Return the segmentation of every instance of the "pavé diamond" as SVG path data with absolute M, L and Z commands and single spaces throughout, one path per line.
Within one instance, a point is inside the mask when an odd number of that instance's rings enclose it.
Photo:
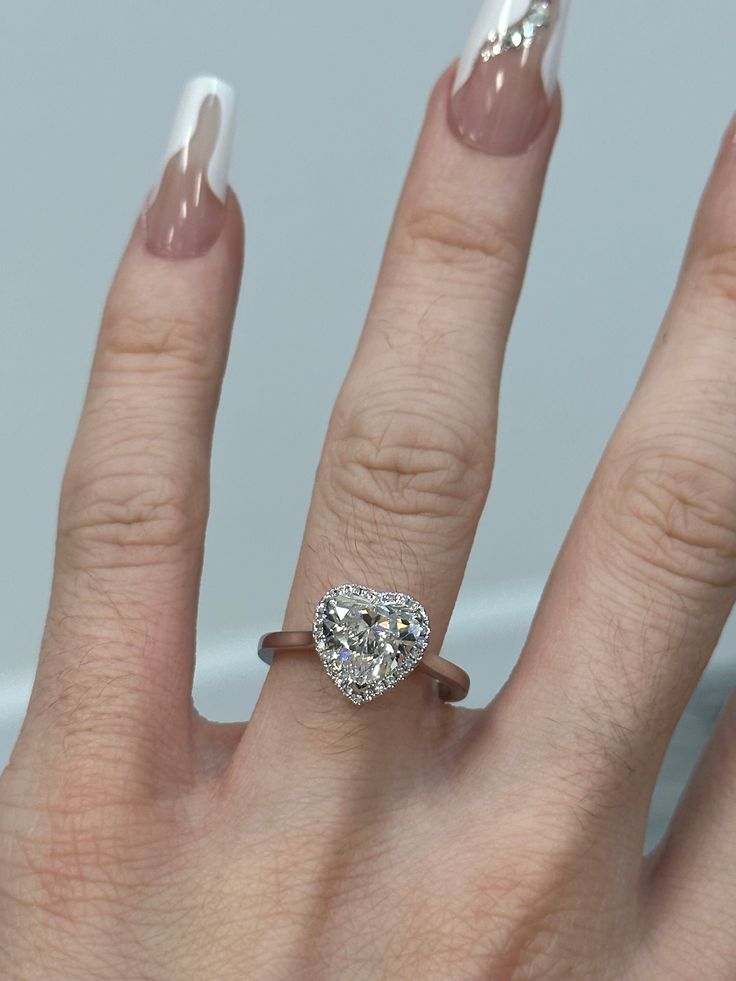
M 349 699 L 358 704 L 371 700 L 392 687 L 413 670 L 425 651 L 429 635 L 429 622 L 423 607 L 407 594 L 379 593 L 366 587 L 346 585 L 329 591 L 318 606 L 314 622 L 314 638 L 318 653 L 327 672 L 337 686 Z
M 544 27 L 551 21 L 551 11 L 548 3 L 534 3 L 527 16 L 527 20 L 532 24 L 538 27 Z
M 513 51 L 521 47 L 527 48 L 531 46 L 542 31 L 551 27 L 555 14 L 552 4 L 554 0 L 533 0 L 526 15 L 516 23 L 510 24 L 505 32 L 501 35 L 494 33 L 488 37 L 480 52 L 480 58 L 485 64 L 507 51 Z

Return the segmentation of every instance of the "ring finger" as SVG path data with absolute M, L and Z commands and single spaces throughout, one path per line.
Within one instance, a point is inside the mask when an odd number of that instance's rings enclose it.
M 480 54 L 485 38 L 505 29 L 498 19 L 508 14 L 508 4 L 486 3 L 455 77 L 448 72 L 436 87 L 389 240 L 373 303 L 352 365 L 337 400 L 324 448 L 285 621 L 286 629 L 303 630 L 310 625 L 316 603 L 328 589 L 349 581 L 416 596 L 428 611 L 432 625 L 430 651 L 439 650 L 458 591 L 491 476 L 500 375 L 507 336 L 521 286 L 547 163 L 559 120 L 556 83 L 549 71 L 563 28 L 565 4 L 552 5 L 552 19 L 527 46 L 485 60 Z M 303 723 L 313 710 L 322 718 L 325 698 L 336 721 L 351 711 L 322 674 L 318 659 L 281 656 L 271 670 L 259 709 L 277 702 L 300 703 L 296 716 Z M 416 719 L 410 706 L 423 707 L 428 698 L 439 704 L 426 679 L 416 674 L 368 712 L 403 701 L 401 726 L 414 727 Z

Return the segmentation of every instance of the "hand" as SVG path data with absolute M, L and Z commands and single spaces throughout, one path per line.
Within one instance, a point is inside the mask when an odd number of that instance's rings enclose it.
M 613 436 L 557 563 L 518 667 L 499 697 L 482 712 L 451 708 L 419 671 L 373 703 L 357 708 L 339 694 L 314 656 L 278 655 L 248 726 L 217 726 L 198 717 L 191 704 L 197 594 L 208 505 L 208 458 L 241 268 L 242 219 L 225 177 L 231 96 L 224 85 L 206 79 L 188 89 L 165 174 L 125 253 L 106 307 L 83 415 L 64 481 L 54 582 L 37 678 L 21 737 L 0 783 L 0 976 L 8 981 L 83 981 L 125 979 L 487 981 L 582 979 L 589 981 L 731 981 L 736 973 L 736 712 L 728 708 L 667 837 L 657 854 L 642 858 L 649 799 L 668 741 L 729 614 L 736 588 L 736 154 L 730 131 L 704 197 L 679 284 L 638 389 Z M 490 482 L 501 366 L 559 114 L 545 54 L 559 38 L 560 19 L 527 48 L 461 63 L 458 93 L 449 72 L 437 85 L 393 227 L 373 304 L 330 424 L 285 621 L 286 629 L 308 629 L 315 603 L 328 588 L 352 580 L 416 595 L 431 613 L 433 653 L 439 651 Z

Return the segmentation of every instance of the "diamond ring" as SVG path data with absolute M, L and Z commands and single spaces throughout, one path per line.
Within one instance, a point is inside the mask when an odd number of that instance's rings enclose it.
M 269 665 L 277 653 L 317 653 L 327 674 L 342 693 L 355 704 L 369 702 L 388 691 L 417 668 L 439 682 L 439 696 L 446 701 L 461 701 L 468 693 L 470 681 L 465 671 L 436 654 L 426 653 L 430 632 L 429 619 L 423 605 L 405 593 L 381 592 L 365 586 L 346 584 L 329 590 L 316 606 L 312 631 L 281 631 L 264 635 L 259 644 L 259 657 Z

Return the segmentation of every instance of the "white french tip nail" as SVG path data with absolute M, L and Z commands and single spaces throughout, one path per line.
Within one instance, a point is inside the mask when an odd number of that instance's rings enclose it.
M 543 80 L 547 94 L 551 98 L 556 87 L 564 32 L 570 0 L 484 0 L 459 62 L 453 88 L 453 95 L 467 83 L 486 43 L 493 38 L 504 38 L 515 25 L 522 25 L 525 19 L 532 16 L 535 10 L 558 7 L 558 12 L 552 28 L 542 67 Z
M 229 84 L 214 76 L 197 76 L 185 85 L 174 119 L 165 156 L 164 167 L 176 155 L 188 147 L 196 130 L 202 106 L 209 97 L 217 98 L 220 111 L 219 127 L 207 168 L 207 179 L 212 192 L 224 203 L 227 196 L 229 171 L 235 120 L 235 91 Z

